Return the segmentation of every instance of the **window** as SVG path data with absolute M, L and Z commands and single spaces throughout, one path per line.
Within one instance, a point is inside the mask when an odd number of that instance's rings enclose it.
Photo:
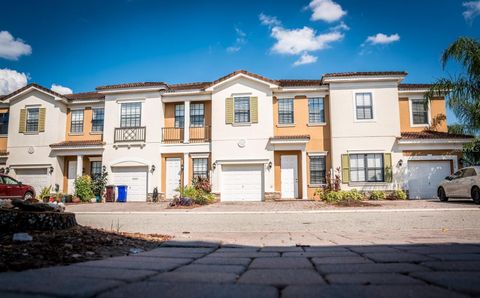
M 3 182 L 4 184 L 13 185 L 18 185 L 18 181 L 17 181 L 14 179 L 8 176 L 3 176 Z
M 463 173 L 461 177 L 463 178 L 476 176 L 477 174 L 475 169 L 473 168 L 465 168 L 464 170 L 463 168 Z
M 293 99 L 279 99 L 278 102 L 278 112 L 279 124 L 293 124 L 294 122 L 294 103 Z
M 190 111 L 190 127 L 203 127 L 204 125 L 204 104 L 202 103 L 194 103 L 196 104 L 191 104 Z
M 315 124 L 316 123 L 323 123 L 325 122 L 324 109 L 324 99 L 322 98 L 309 98 L 308 100 L 309 116 L 309 123 Z
M 0 113 L 0 135 L 4 135 L 8 134 L 8 128 L 9 116 L 9 112 L 3 112 L 5 113 Z
M 73 133 L 81 133 L 83 132 L 84 116 L 84 111 L 82 110 L 72 110 L 71 113 L 71 125 L 70 132 Z
M 325 184 L 326 182 L 326 169 L 325 156 L 310 156 L 310 184 L 314 185 Z
M 29 108 L 27 109 L 26 126 L 26 132 L 38 132 L 39 120 L 39 108 Z
M 428 116 L 428 106 L 426 102 L 422 99 L 413 99 L 415 100 L 411 100 L 412 118 L 412 124 L 417 125 L 428 125 L 429 121 Z
M 237 123 L 249 123 L 250 121 L 250 98 L 248 97 L 235 97 L 234 100 L 234 110 L 235 118 L 234 122 Z
M 356 119 L 359 120 L 373 119 L 372 98 L 372 94 L 370 93 L 358 93 L 355 95 L 356 113 Z
M 184 126 L 184 104 L 176 104 L 175 107 L 175 120 L 174 127 L 179 128 L 183 128 Z
M 141 103 L 125 103 L 121 104 L 121 127 L 140 127 L 141 125 Z
M 196 158 L 194 159 L 193 160 L 193 178 L 199 177 L 204 178 L 208 178 L 208 158 Z
M 101 161 L 92 161 L 91 164 L 91 169 L 90 171 L 92 179 L 95 179 L 101 176 L 102 172 L 102 165 Z
M 101 132 L 103 131 L 104 121 L 104 109 L 102 108 L 96 108 L 92 109 L 92 132 Z
M 349 155 L 350 163 L 350 180 L 353 182 L 384 182 L 384 167 L 383 154 L 374 154 L 355 154 Z

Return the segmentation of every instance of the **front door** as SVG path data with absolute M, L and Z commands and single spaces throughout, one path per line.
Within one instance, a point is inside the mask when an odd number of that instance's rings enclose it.
M 174 196 L 179 194 L 177 190 L 181 185 L 181 159 L 179 158 L 167 158 L 166 161 L 166 197 L 169 198 L 173 198 Z
M 77 167 L 77 161 L 69 161 L 68 164 L 67 183 L 67 193 L 72 194 L 74 194 L 75 187 L 74 186 L 74 181 L 76 177 Z
M 281 195 L 283 199 L 287 199 L 298 198 L 298 172 L 297 159 L 297 155 L 281 155 Z

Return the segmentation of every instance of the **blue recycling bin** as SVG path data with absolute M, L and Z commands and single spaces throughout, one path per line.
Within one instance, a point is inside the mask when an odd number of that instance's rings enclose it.
M 119 185 L 117 186 L 118 192 L 117 202 L 126 202 L 127 200 L 127 187 L 129 186 L 123 185 Z

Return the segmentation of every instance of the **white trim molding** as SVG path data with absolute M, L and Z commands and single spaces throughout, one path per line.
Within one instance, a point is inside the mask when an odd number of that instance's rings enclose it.
M 432 118 L 431 112 L 431 108 L 430 101 L 427 102 L 427 119 L 428 123 L 424 124 L 414 124 L 413 121 L 413 116 L 412 101 L 415 100 L 425 100 L 423 97 L 421 98 L 417 96 L 410 96 L 412 97 L 408 97 L 409 109 L 409 115 L 410 123 L 410 127 L 424 127 L 426 128 L 431 126 Z
M 430 155 L 422 155 L 408 156 L 407 161 L 427 161 L 442 160 L 449 161 L 449 160 L 453 161 L 454 170 L 453 168 L 454 172 L 458 170 L 458 157 L 455 155 L 434 155 L 428 154 Z

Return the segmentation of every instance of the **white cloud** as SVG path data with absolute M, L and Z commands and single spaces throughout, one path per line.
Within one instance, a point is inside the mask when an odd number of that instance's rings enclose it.
M 16 39 L 7 31 L 0 31 L 0 58 L 4 58 L 10 60 L 18 60 L 19 57 L 23 55 L 30 55 L 32 51 L 31 46 L 27 44 L 22 40 L 18 38 Z
M 368 37 L 364 43 L 364 45 L 367 44 L 375 45 L 380 44 L 389 44 L 400 40 L 400 36 L 399 35 L 395 33 L 395 34 L 388 35 L 381 33 L 377 33 L 376 35 L 370 36 Z
M 296 66 L 308 64 L 314 63 L 316 62 L 318 58 L 315 56 L 309 54 L 305 52 L 301 56 L 297 61 L 295 61 L 293 65 Z
M 64 94 L 71 94 L 74 92 L 70 88 L 55 84 L 52 84 L 50 89 L 53 91 L 63 95 Z
M 308 6 L 312 11 L 311 20 L 315 21 L 320 20 L 327 22 L 331 22 L 338 21 L 348 13 L 337 3 L 331 0 L 312 0 Z
M 17 72 L 17 71 L 5 68 L 6 69 L 0 69 L 0 95 L 5 95 L 15 91 L 27 85 L 28 78 L 26 74 Z
M 350 27 L 347 25 L 342 21 L 341 23 L 335 26 L 330 28 L 331 31 L 346 31 L 350 30 Z
M 234 53 L 240 51 L 242 46 L 247 42 L 246 37 L 246 33 L 237 27 L 235 27 L 236 37 L 237 35 L 234 45 L 227 47 L 227 52 Z
M 262 13 L 259 16 L 260 22 L 264 25 L 272 27 L 275 26 L 281 26 L 281 23 L 276 17 L 272 16 L 264 15 L 266 14 Z
M 331 32 L 317 35 L 316 31 L 313 29 L 305 26 L 301 29 L 287 29 L 280 27 L 276 27 L 272 28 L 271 36 L 277 40 L 271 51 L 281 54 L 297 55 L 301 53 L 315 51 L 324 49 L 328 47 L 330 43 L 343 39 L 344 35 L 340 32 Z
M 464 10 L 463 15 L 466 21 L 471 22 L 478 16 L 480 15 L 480 1 L 468 1 L 470 2 L 465 2 L 463 3 L 463 7 L 465 7 L 465 12 Z

